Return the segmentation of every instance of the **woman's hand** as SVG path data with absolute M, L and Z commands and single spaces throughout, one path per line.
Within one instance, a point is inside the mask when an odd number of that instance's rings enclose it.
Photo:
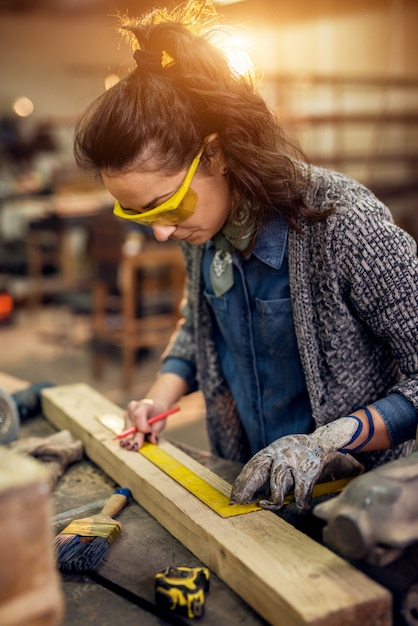
M 154 416 L 167 410 L 171 407 L 184 395 L 188 392 L 188 387 L 186 382 L 182 378 L 175 374 L 171 373 L 165 373 L 158 376 L 154 383 L 149 390 L 146 398 L 136 401 L 132 401 L 128 404 L 125 416 L 125 430 L 136 427 L 138 431 L 133 434 L 125 436 L 120 441 L 120 445 L 126 449 L 135 451 L 141 448 L 145 440 L 157 445 L 159 435 L 166 426 L 166 419 L 156 422 L 155 424 L 149 425 L 148 421 Z
M 293 488 L 298 512 L 303 513 L 309 509 L 314 486 L 325 473 L 340 473 L 346 476 L 361 472 L 364 467 L 350 455 L 337 451 L 350 442 L 357 429 L 357 422 L 353 419 L 345 417 L 321 427 L 310 435 L 300 434 L 288 435 L 278 439 L 257 453 L 250 459 L 234 482 L 231 495 L 231 503 L 243 504 L 253 501 L 256 493 L 268 481 L 269 485 L 269 499 L 262 499 L 259 503 L 262 508 L 276 510 L 282 507 L 286 494 Z
M 151 398 L 145 398 L 137 401 L 131 401 L 128 405 L 125 415 L 125 429 L 136 427 L 138 431 L 133 434 L 126 436 L 120 440 L 120 445 L 129 450 L 135 451 L 141 448 L 145 440 L 151 443 L 157 444 L 159 435 L 165 427 L 166 420 L 162 420 L 150 426 L 148 420 L 165 409 L 157 406 Z
M 234 482 L 231 495 L 231 502 L 240 504 L 253 501 L 257 491 L 269 481 L 270 499 L 260 500 L 262 508 L 275 509 L 281 508 L 286 494 L 293 488 L 298 512 L 304 512 L 309 509 L 314 485 L 320 480 L 329 480 L 328 475 L 350 476 L 361 472 L 363 466 L 349 453 L 363 451 L 386 449 L 391 445 L 389 434 L 382 416 L 372 407 L 359 407 L 351 415 L 342 417 L 319 428 L 309 435 L 299 434 L 284 436 L 257 453 L 250 459 Z

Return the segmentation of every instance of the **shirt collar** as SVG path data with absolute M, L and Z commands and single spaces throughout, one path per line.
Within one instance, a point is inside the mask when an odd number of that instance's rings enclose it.
M 275 269 L 279 269 L 282 264 L 287 247 L 288 225 L 287 221 L 280 214 L 275 214 L 270 220 L 262 229 L 257 238 L 253 248 L 249 256 L 254 255 L 260 260 Z M 206 248 L 214 247 L 213 241 L 209 240 L 206 244 Z
M 280 215 L 276 214 L 270 220 L 263 228 L 259 234 L 254 245 L 252 252 L 258 259 L 275 269 L 279 269 L 281 267 L 287 246 L 288 224 L 286 220 Z

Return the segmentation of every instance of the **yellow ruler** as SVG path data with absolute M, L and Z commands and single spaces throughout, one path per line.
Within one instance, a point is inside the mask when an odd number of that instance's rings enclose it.
M 229 497 L 183 464 L 157 445 L 146 442 L 138 452 L 218 514 L 222 517 L 227 518 L 263 509 L 255 503 L 249 504 L 229 504 Z M 330 482 L 318 484 L 314 487 L 313 498 L 341 491 L 352 479 L 348 478 Z M 120 416 L 114 415 L 104 415 L 97 418 L 100 423 L 117 435 L 123 430 L 124 422 Z M 294 501 L 294 494 L 290 494 L 284 499 L 284 504 L 288 504 Z
M 229 494 L 223 493 L 218 489 L 185 465 L 171 455 L 160 446 L 145 442 L 138 452 L 209 507 L 219 515 L 225 518 L 260 510 L 262 509 L 256 504 L 247 504 L 241 505 L 229 503 Z M 115 434 L 119 433 L 123 430 L 124 424 L 124 420 L 118 415 L 109 414 L 97 417 L 99 422 Z
M 208 506 L 219 515 L 225 518 L 260 510 L 260 507 L 256 504 L 247 504 L 241 505 L 229 503 L 229 497 L 221 492 L 201 477 L 178 461 L 159 446 L 146 442 L 138 452 L 158 467 L 169 476 Z

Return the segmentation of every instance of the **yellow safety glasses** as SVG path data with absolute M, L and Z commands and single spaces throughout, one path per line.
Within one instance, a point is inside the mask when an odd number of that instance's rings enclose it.
M 118 201 L 115 202 L 114 209 L 114 214 L 119 217 L 147 225 L 174 225 L 184 221 L 193 214 L 197 203 L 198 197 L 197 193 L 190 188 L 191 183 L 200 161 L 203 152 L 203 148 L 192 162 L 179 189 L 168 199 L 160 205 L 148 211 L 142 212 L 137 212 L 131 209 L 122 207 Z

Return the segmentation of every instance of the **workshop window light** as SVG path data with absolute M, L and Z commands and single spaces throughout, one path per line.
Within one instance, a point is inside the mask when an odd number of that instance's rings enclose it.
M 213 31 L 210 36 L 211 43 L 221 50 L 225 56 L 230 67 L 236 74 L 253 79 L 255 78 L 256 71 L 256 67 L 254 59 L 254 47 L 249 41 L 247 30 L 244 33 L 241 27 L 238 32 L 237 28 L 231 28 L 227 26 Z
M 105 89 L 108 90 L 120 81 L 120 77 L 115 73 L 111 73 L 106 76 L 104 81 Z
M 228 41 L 228 44 L 225 48 L 225 53 L 229 64 L 233 71 L 242 76 L 253 75 L 254 73 L 254 62 L 245 42 L 241 37 L 234 37 Z
M 28 117 L 34 112 L 34 107 L 33 103 L 29 98 L 25 97 L 18 97 L 13 103 L 12 108 L 15 113 L 20 117 Z

